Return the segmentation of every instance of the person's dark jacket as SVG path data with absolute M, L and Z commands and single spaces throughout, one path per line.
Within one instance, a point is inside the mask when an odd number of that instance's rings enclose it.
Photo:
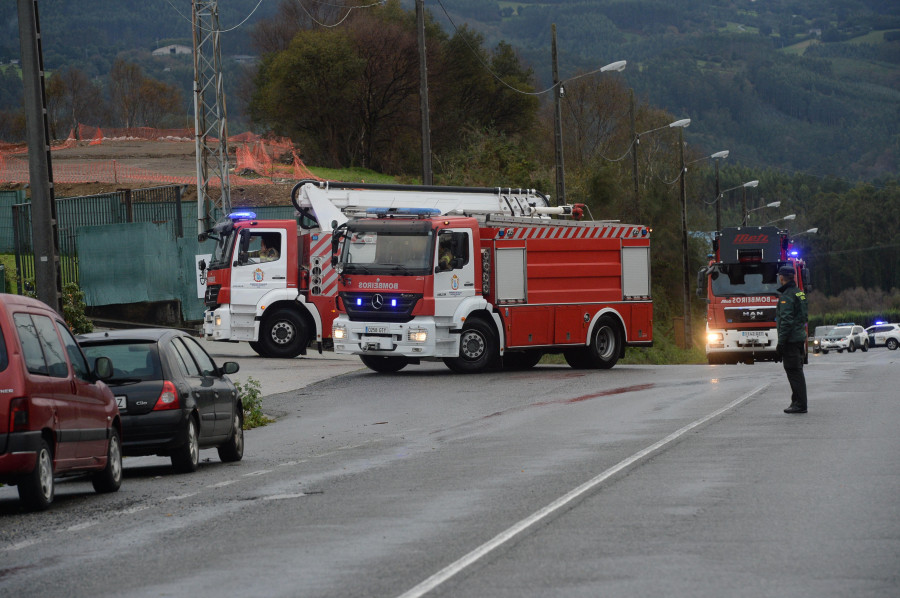
M 806 326 L 808 317 L 808 303 L 805 293 L 799 289 L 794 281 L 790 280 L 783 286 L 777 289 L 780 295 L 776 311 L 778 338 L 778 345 L 796 342 L 804 342 L 807 338 Z

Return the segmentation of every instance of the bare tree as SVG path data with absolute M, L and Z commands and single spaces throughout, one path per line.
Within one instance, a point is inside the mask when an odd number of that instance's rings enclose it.
M 116 59 L 110 72 L 110 92 L 113 112 L 119 117 L 120 121 L 126 128 L 135 126 L 135 121 L 140 109 L 141 97 L 141 87 L 144 81 L 144 77 L 140 66 L 136 64 L 127 62 L 121 59 Z

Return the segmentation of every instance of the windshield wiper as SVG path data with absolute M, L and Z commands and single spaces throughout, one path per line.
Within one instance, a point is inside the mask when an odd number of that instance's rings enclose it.
M 127 378 L 124 377 L 120 378 L 111 378 L 104 381 L 108 384 L 112 384 L 123 385 L 134 384 L 144 381 L 140 378 Z

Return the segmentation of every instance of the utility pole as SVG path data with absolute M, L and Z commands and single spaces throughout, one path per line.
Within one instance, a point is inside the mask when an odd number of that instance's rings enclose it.
M 215 219 L 215 208 L 225 215 L 231 211 L 229 170 L 227 146 L 227 124 L 219 39 L 218 0 L 192 0 L 192 23 L 193 33 L 195 135 L 198 205 L 198 235 L 207 230 Z M 221 194 L 217 202 L 209 196 L 209 187 L 217 178 L 221 188 Z
M 564 164 L 561 116 L 561 100 L 564 90 L 560 83 L 558 71 L 558 59 L 556 26 L 555 23 L 551 25 L 552 35 L 552 70 L 555 105 L 555 147 L 556 169 L 556 201 L 557 205 L 566 205 L 565 195 Z
M 35 278 L 37 297 L 59 313 L 63 314 L 57 228 L 57 216 L 52 177 L 49 131 L 47 117 L 42 45 L 37 0 L 18 0 L 18 18 L 26 119 L 28 156 L 31 193 L 32 239 L 33 243 Z
M 422 134 L 421 139 L 422 163 L 422 185 L 432 185 L 433 181 L 431 153 L 428 88 L 426 58 L 425 27 L 425 17 L 424 0 L 416 0 L 416 12 L 418 36 L 418 41 L 420 76 L 420 105 Z
M 635 214 L 638 221 L 642 221 L 641 217 L 639 197 L 638 168 L 638 162 L 637 151 L 639 142 L 639 138 L 636 131 L 636 113 L 634 92 L 633 87 L 630 91 L 630 122 L 632 142 L 631 152 L 632 158 L 633 192 L 633 199 Z
M 684 153 L 683 128 L 679 128 L 680 168 L 680 190 L 682 237 L 683 265 L 683 298 L 684 336 L 685 348 L 690 350 L 692 346 L 691 309 L 690 298 L 690 286 L 688 230 L 686 220 L 686 169 Z

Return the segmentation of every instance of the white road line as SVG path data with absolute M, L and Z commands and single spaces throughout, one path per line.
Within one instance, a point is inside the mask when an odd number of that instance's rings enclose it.
M 31 546 L 39 543 L 41 540 L 34 539 L 30 539 L 11 545 L 4 549 L 6 552 L 10 552 Z
M 227 480 L 206 486 L 208 488 L 212 488 L 214 489 L 224 487 L 233 484 L 237 482 L 237 480 Z
M 300 492 L 298 493 L 284 494 L 280 494 L 268 496 L 264 497 L 263 500 L 282 500 L 286 499 L 299 498 L 307 495 L 304 493 Z
M 511 527 L 401 595 L 397 598 L 418 598 L 423 596 L 497 548 L 509 541 L 522 532 L 552 514 L 613 476 L 650 457 L 692 430 L 731 410 L 768 387 L 769 383 L 760 386 L 723 407 L 680 429 L 641 451 L 627 458 L 544 507 Z
M 90 520 L 82 523 L 71 526 L 61 531 L 67 532 L 83 530 L 92 527 L 100 522 L 96 520 Z
M 273 470 L 262 469 L 264 470 L 259 470 L 247 473 L 242 475 L 242 477 L 249 477 L 260 476 L 269 473 Z
M 172 501 L 177 500 L 181 500 L 192 497 L 198 494 L 197 492 L 191 492 L 193 493 L 189 493 L 180 495 L 175 495 L 167 497 L 166 500 Z

